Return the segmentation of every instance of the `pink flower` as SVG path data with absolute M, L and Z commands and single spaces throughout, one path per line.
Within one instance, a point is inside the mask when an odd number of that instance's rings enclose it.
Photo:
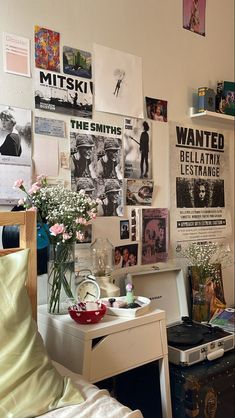
M 86 219 L 82 217 L 81 216 L 78 220 L 78 223 L 81 224 L 86 225 L 87 223 Z
M 23 179 L 19 179 L 15 181 L 14 186 L 15 187 L 16 187 L 20 188 L 23 184 L 24 180 L 23 182 Z
M 36 212 L 37 210 L 37 208 L 33 206 L 30 208 L 26 210 L 28 211 L 32 211 Z
M 69 233 L 65 232 L 63 234 L 63 240 L 65 241 L 70 239 L 71 237 L 71 235 Z
M 52 235 L 55 236 L 60 235 L 58 234 L 63 234 L 65 230 L 65 228 L 63 224 L 57 224 L 59 223 L 55 224 L 49 229 Z
M 84 235 L 81 231 L 77 231 L 76 233 L 76 237 L 79 241 L 83 241 L 84 239 Z
M 39 189 L 40 191 L 40 188 L 37 183 L 34 183 L 28 191 L 29 194 L 33 194 L 37 192 Z
M 19 199 L 18 202 L 18 206 L 23 206 L 25 202 L 24 199 Z

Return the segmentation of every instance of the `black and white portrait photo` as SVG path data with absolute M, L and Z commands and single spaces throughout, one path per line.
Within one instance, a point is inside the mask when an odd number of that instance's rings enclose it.
M 23 109 L 10 106 L 0 105 L 0 164 L 11 164 L 31 166 L 31 145 L 32 141 L 31 134 L 31 111 L 27 109 Z
M 224 191 L 224 179 L 204 179 L 200 178 L 192 179 L 177 177 L 176 180 L 176 190 L 177 208 L 190 208 L 223 207 L 225 206 Z

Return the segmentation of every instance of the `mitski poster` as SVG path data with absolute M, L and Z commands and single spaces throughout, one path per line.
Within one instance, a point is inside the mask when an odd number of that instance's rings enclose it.
M 79 117 L 90 118 L 92 117 L 92 99 L 93 85 L 92 81 L 83 78 L 81 79 L 77 77 L 63 75 L 58 73 L 35 69 L 35 106 L 37 109 L 65 114 Z
M 231 225 L 229 209 L 229 143 L 228 132 L 215 129 L 196 128 L 191 126 L 184 126 L 179 123 L 172 122 L 170 125 L 170 157 L 171 199 L 171 240 L 174 246 L 179 250 L 184 242 L 193 241 L 199 241 L 216 240 L 224 238 L 231 232 Z

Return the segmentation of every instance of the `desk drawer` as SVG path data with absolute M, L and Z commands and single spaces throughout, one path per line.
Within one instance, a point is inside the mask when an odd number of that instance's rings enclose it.
M 154 322 L 112 334 L 105 337 L 101 340 L 93 347 L 90 360 L 90 375 L 89 380 L 93 382 L 98 381 L 132 368 L 159 358 L 163 356 L 163 351 L 160 324 L 159 322 Z

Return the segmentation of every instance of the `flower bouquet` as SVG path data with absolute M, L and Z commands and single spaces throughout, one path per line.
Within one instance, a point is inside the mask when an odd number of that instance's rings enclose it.
M 27 191 L 24 185 L 24 181 L 20 179 L 15 182 L 14 187 L 18 187 L 26 196 L 19 200 L 18 205 L 22 205 L 26 210 L 33 210 L 37 211 L 37 220 L 42 226 L 47 234 L 50 245 L 48 271 L 48 281 L 49 289 L 48 300 L 49 312 L 54 314 L 67 313 L 67 306 L 62 299 L 75 299 L 73 290 L 74 282 L 74 245 L 77 240 L 82 241 L 84 237 L 83 232 L 84 226 L 96 218 L 98 201 L 91 199 L 82 189 L 78 193 L 65 188 L 60 185 L 54 186 L 49 185 L 45 176 L 41 175 L 36 178 L 36 182 Z

